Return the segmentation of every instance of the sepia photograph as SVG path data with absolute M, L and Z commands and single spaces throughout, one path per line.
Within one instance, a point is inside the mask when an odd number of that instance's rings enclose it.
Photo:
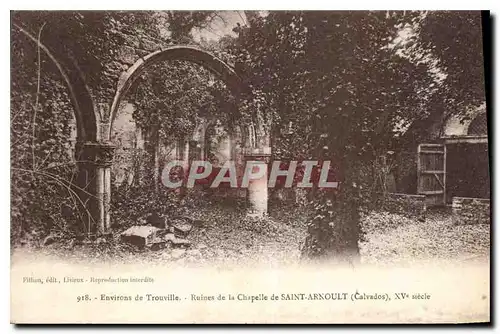
M 142 11 L 92 10 L 10 10 L 10 323 L 181 324 L 369 324 L 490 323 L 491 185 L 491 105 L 488 96 L 491 20 L 489 11 L 400 10 L 352 11 L 314 10 L 146 10 Z

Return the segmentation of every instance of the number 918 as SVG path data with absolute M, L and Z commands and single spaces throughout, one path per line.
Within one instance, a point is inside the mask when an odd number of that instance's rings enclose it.
M 77 296 L 77 302 L 88 301 L 90 300 L 90 298 L 88 294 L 85 295 Z

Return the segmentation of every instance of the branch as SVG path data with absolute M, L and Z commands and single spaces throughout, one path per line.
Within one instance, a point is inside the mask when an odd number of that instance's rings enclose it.
M 40 169 L 41 166 L 43 166 L 47 160 L 48 159 L 55 148 L 57 146 L 53 145 L 50 150 L 47 154 L 45 158 L 43 160 L 39 165 L 38 167 L 40 167 L 38 168 L 36 168 L 36 170 Z M 34 168 L 35 170 L 35 166 L 33 166 Z
M 87 209 L 86 204 L 88 200 L 84 203 L 78 195 L 72 188 L 72 186 L 91 196 L 99 200 L 101 200 L 94 195 L 89 193 L 83 189 L 71 183 L 68 185 L 64 184 L 64 182 L 69 182 L 63 179 L 62 179 L 56 175 L 53 175 L 49 173 L 45 173 L 33 170 L 29 170 L 17 168 L 13 168 L 11 169 L 19 171 L 33 174 L 37 174 L 45 176 L 51 179 L 58 184 L 63 187 L 78 200 L 87 213 L 87 214 L 96 226 L 98 225 L 89 210 Z M 47 181 L 42 179 L 42 181 L 48 182 Z
M 36 117 L 39 104 L 40 85 L 41 77 L 41 63 L 40 44 L 41 34 L 46 22 L 44 22 L 41 27 L 38 34 L 37 45 L 37 64 L 38 68 L 37 77 L 37 88 L 35 105 L 33 118 L 32 125 L 32 160 L 33 170 L 36 170 L 35 151 L 35 141 Z
M 63 181 L 67 183 L 66 187 L 70 186 L 75 188 L 90 196 L 99 200 L 101 199 L 99 198 L 93 194 L 90 193 L 83 188 L 80 187 L 69 181 L 62 178 L 57 175 L 51 173 L 43 172 L 36 170 L 32 170 L 20 168 L 12 167 L 11 170 L 27 173 L 37 174 L 49 177 L 63 183 Z

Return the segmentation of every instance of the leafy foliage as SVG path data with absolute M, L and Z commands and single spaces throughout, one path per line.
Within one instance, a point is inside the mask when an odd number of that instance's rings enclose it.
M 43 54 L 38 54 L 37 49 L 26 45 L 22 37 L 14 33 L 11 47 L 12 55 L 11 64 L 12 68 L 11 77 L 12 81 L 11 92 L 11 180 L 12 234 L 20 238 L 27 232 L 41 236 L 48 230 L 66 231 L 78 221 L 79 205 L 68 182 L 74 175 L 74 166 L 72 162 L 72 144 L 69 139 L 72 131 L 73 116 L 68 96 L 64 86 L 59 77 L 54 74 L 53 65 Z M 45 201 L 50 197 L 52 201 Z
M 191 134 L 201 118 L 211 120 L 218 119 L 227 125 L 229 120 L 235 115 L 234 99 L 226 88 L 223 82 L 216 78 L 206 70 L 197 65 L 183 61 L 176 61 L 158 65 L 143 75 L 133 96 L 136 107 L 134 117 L 140 127 L 146 131 L 151 128 L 156 128 L 161 138 L 172 140 L 182 138 Z
M 143 37 L 150 37 L 160 41 L 168 42 L 160 32 L 159 17 L 152 12 L 80 11 L 24 11 L 22 12 L 14 12 L 12 19 L 13 23 L 27 28 L 33 32 L 44 26 L 41 41 L 58 55 L 63 55 L 71 59 L 84 75 L 87 86 L 92 88 L 92 92 L 96 101 L 106 102 L 113 97 L 119 76 L 124 68 L 116 61 L 120 48 L 127 42 L 128 36 L 132 34 Z
M 439 57 L 443 63 L 454 64 L 458 57 L 449 57 L 445 39 L 435 37 L 442 32 L 433 31 L 437 23 L 446 24 L 442 17 L 430 15 L 427 20 L 417 11 L 408 14 L 381 12 L 272 12 L 267 16 L 253 16 L 249 26 L 243 28 L 233 46 L 236 66 L 245 76 L 254 93 L 251 108 L 255 109 L 262 105 L 268 119 L 272 119 L 273 148 L 277 158 L 332 160 L 340 169 L 341 188 L 339 192 L 317 193 L 314 206 L 318 214 L 309 224 L 309 231 L 304 254 L 311 256 L 351 255 L 357 253 L 359 234 L 359 211 L 370 203 L 373 195 L 373 163 L 386 152 L 402 145 L 409 140 L 414 141 L 426 135 L 428 128 L 413 126 L 411 132 L 406 134 L 408 127 L 441 117 L 442 110 L 433 106 L 441 92 L 460 89 L 454 81 L 436 80 L 436 62 L 421 61 L 426 54 Z M 411 48 L 416 42 L 403 33 L 405 29 L 415 34 L 419 47 L 419 55 Z M 482 61 L 471 49 L 471 59 Z M 464 39 L 457 37 L 452 43 L 463 43 Z M 457 17 L 447 16 L 446 20 L 461 20 Z M 455 32 L 457 36 L 464 33 L 469 38 L 475 34 Z M 435 54 L 436 47 L 446 54 Z
M 484 65 L 481 22 L 481 12 L 455 11 L 433 11 L 426 14 L 419 33 L 422 46 L 432 51 L 433 55 L 440 60 L 440 64 L 447 75 L 443 87 L 440 92 L 443 107 L 447 115 L 456 113 L 456 109 L 472 106 L 477 106 L 484 102 L 485 98 L 484 83 Z
M 114 95 L 119 75 L 126 67 L 117 60 L 121 46 L 131 43 L 141 48 L 140 42 L 144 37 L 156 41 L 158 45 L 172 43 L 169 35 L 182 36 L 185 24 L 189 24 L 191 28 L 201 23 L 209 14 L 185 13 L 181 19 L 176 13 L 168 22 L 168 15 L 156 12 L 62 11 L 12 12 L 12 38 L 11 51 L 12 55 L 11 138 L 12 188 L 12 213 L 14 241 L 27 232 L 42 237 L 55 229 L 71 231 L 76 228 L 85 231 L 89 223 L 82 218 L 83 205 L 75 192 L 73 181 L 76 172 L 73 154 L 75 133 L 73 113 L 67 90 L 57 69 L 50 59 L 20 32 L 18 26 L 30 32 L 58 56 L 63 56 L 79 69 L 91 91 L 95 103 L 109 102 Z M 132 199 L 139 201 L 137 189 L 127 189 L 125 199 L 117 196 L 118 202 Z M 142 206 L 150 205 L 150 199 L 144 199 Z M 163 203 L 165 198 L 157 198 L 156 203 Z M 189 117 L 178 121 L 177 125 Z
M 237 39 L 226 35 L 217 42 L 202 41 L 203 46 L 234 66 L 251 91 L 235 101 L 224 85 L 199 66 L 183 62 L 175 62 L 159 65 L 143 75 L 129 97 L 136 104 L 135 121 L 146 133 L 148 148 L 145 156 L 156 169 L 153 147 L 193 133 L 201 118 L 216 118 L 228 127 L 249 122 L 272 124 L 269 130 L 275 159 L 333 161 L 342 187 L 336 192 L 313 189 L 315 217 L 310 220 L 303 254 L 310 257 L 355 256 L 359 253 L 360 213 L 368 207 L 376 193 L 374 167 L 380 156 L 428 136 L 428 121 L 441 120 L 471 104 L 480 104 L 484 99 L 479 15 L 467 12 L 272 12 L 264 16 L 249 10 L 246 14 L 247 25 L 236 27 Z M 12 123 L 13 217 L 22 221 L 35 217 L 40 222 L 54 221 L 52 213 L 65 211 L 64 206 L 78 206 L 67 188 L 74 172 L 72 167 L 56 167 L 71 162 L 70 124 L 72 116 L 67 94 L 53 66 L 13 29 Z M 12 22 L 28 28 L 35 36 L 40 31 L 41 40 L 58 53 L 67 55 L 82 72 L 96 102 L 110 102 L 124 65 L 116 61 L 120 49 L 133 35 L 138 45 L 145 36 L 161 44 L 192 43 L 192 28 L 208 27 L 218 12 L 14 12 Z M 148 191 L 158 180 L 124 186 L 113 199 L 119 207 L 131 208 L 130 212 L 114 212 L 121 220 L 135 219 L 138 213 L 148 207 L 168 212 L 169 194 Z M 40 202 L 40 198 L 62 198 L 52 203 Z

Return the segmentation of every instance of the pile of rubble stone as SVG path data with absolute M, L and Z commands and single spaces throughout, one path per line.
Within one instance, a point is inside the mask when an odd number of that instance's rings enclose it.
M 152 250 L 158 250 L 168 248 L 187 249 L 191 247 L 191 241 L 187 239 L 189 234 L 194 227 L 199 227 L 203 225 L 202 221 L 193 219 L 187 216 L 169 217 L 165 218 L 156 214 L 152 214 L 145 218 L 139 220 L 138 224 L 133 226 L 122 232 L 120 237 L 123 242 L 137 246 L 141 248 L 148 248 Z

